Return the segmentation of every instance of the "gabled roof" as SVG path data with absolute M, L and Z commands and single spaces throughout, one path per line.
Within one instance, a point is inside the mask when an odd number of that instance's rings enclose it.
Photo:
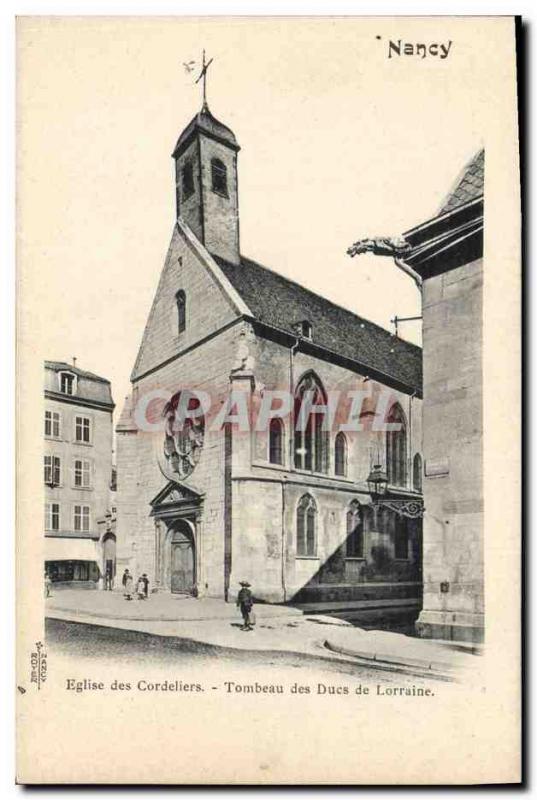
M 483 195 L 484 189 L 485 149 L 480 149 L 465 166 L 457 178 L 454 187 L 445 199 L 438 213 L 438 216 L 466 203 L 482 195 Z
M 312 344 L 368 368 L 372 378 L 376 372 L 421 394 L 422 387 L 422 353 L 421 348 L 394 336 L 387 330 L 307 289 L 299 284 L 243 256 L 239 265 L 232 264 L 217 256 L 214 257 L 222 271 L 250 309 L 255 319 L 266 325 L 296 336 L 296 324 L 307 319 L 313 327 Z

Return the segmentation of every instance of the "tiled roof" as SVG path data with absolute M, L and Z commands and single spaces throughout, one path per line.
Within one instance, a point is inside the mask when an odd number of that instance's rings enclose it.
M 180 135 L 175 147 L 173 155 L 177 153 L 183 144 L 188 141 L 190 137 L 195 130 L 199 130 L 224 141 L 231 145 L 235 149 L 239 149 L 236 137 L 231 130 L 212 115 L 207 105 L 204 105 L 200 111 L 193 118 Z
M 484 183 L 485 151 L 482 149 L 476 153 L 470 161 L 464 168 L 458 177 L 452 190 L 444 201 L 438 215 L 445 213 L 474 199 L 484 194 Z
M 53 370 L 57 372 L 65 370 L 70 372 L 80 377 L 109 384 L 110 381 L 93 373 L 83 370 L 66 362 L 45 361 L 45 368 Z
M 228 279 L 247 304 L 255 318 L 267 325 L 296 335 L 296 324 L 307 319 L 311 324 L 313 329 L 312 340 L 314 344 L 375 371 L 391 378 L 395 381 L 421 393 L 422 381 L 422 355 L 421 348 L 394 336 L 390 332 L 269 269 L 243 256 L 239 265 L 234 265 L 216 256 L 214 257 Z

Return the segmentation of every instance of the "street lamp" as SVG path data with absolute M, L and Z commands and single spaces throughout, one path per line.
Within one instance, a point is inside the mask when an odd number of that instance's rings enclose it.
M 367 479 L 368 488 L 374 505 L 378 504 L 381 499 L 386 495 L 388 482 L 386 473 L 382 468 L 381 464 L 378 463 L 373 465 Z
M 422 518 L 425 510 L 421 499 L 407 499 L 391 498 L 387 497 L 388 484 L 388 480 L 386 472 L 380 463 L 374 463 L 367 479 L 367 483 L 373 506 L 377 508 L 387 508 L 402 516 L 413 519 Z

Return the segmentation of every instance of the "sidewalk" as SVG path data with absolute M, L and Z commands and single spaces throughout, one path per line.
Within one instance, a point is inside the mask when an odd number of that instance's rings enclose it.
M 222 600 L 211 598 L 203 598 L 197 599 L 187 595 L 164 593 L 151 594 L 146 600 L 134 599 L 128 602 L 120 591 L 90 591 L 67 589 L 57 591 L 54 595 L 46 600 L 46 611 L 67 611 L 90 617 L 103 617 L 116 620 L 155 621 L 190 621 L 240 619 L 240 615 L 234 603 L 227 603 Z M 284 606 L 265 604 L 256 604 L 255 610 L 258 620 L 279 617 L 303 617 L 300 610 Z
M 126 601 L 120 593 L 65 590 L 48 599 L 45 606 L 45 616 L 61 620 L 88 623 L 186 640 L 231 649 L 300 653 L 333 660 L 343 660 L 386 670 L 453 680 L 476 671 L 480 658 L 455 646 L 384 631 L 364 630 L 337 619 L 321 616 L 307 617 L 295 608 L 265 604 L 255 604 L 257 623 L 253 631 L 245 632 L 240 629 L 242 621 L 234 604 L 210 598 L 197 599 L 166 594 L 154 595 L 146 601 Z

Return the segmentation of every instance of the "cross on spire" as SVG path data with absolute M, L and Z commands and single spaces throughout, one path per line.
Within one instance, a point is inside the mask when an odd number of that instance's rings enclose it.
M 202 65 L 200 74 L 195 82 L 197 84 L 201 80 L 203 80 L 203 107 L 204 109 L 208 108 L 207 104 L 206 91 L 206 79 L 208 67 L 209 67 L 213 60 L 212 57 L 206 64 L 205 55 L 205 50 L 203 50 Z

